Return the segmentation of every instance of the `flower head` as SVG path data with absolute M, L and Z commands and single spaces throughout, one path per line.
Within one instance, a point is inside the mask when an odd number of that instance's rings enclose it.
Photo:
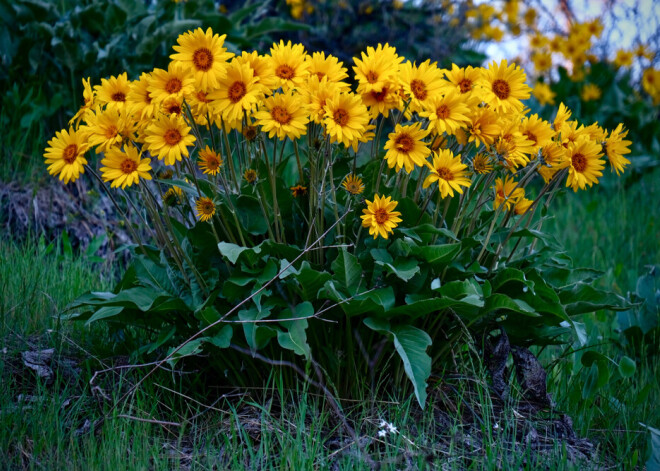
M 360 194 L 364 191 L 365 187 L 363 183 L 362 179 L 353 174 L 346 176 L 342 184 L 345 190 L 354 195 Z
M 292 91 L 285 93 L 279 93 L 267 98 L 263 102 L 263 107 L 253 115 L 264 132 L 268 132 L 270 139 L 276 135 L 281 140 L 288 138 L 294 140 L 307 133 L 307 124 L 309 120 L 307 108 L 301 95 Z
M 605 153 L 613 170 L 619 175 L 630 162 L 624 155 L 630 153 L 631 151 L 629 147 L 633 142 L 624 139 L 628 135 L 628 130 L 624 130 L 623 125 L 620 123 L 615 130 L 611 131 L 610 135 L 605 139 Z
M 195 141 L 195 137 L 190 133 L 191 129 L 186 123 L 183 117 L 176 115 L 162 115 L 147 128 L 145 140 L 149 150 L 152 155 L 157 155 L 159 160 L 164 160 L 166 165 L 174 165 L 176 161 L 180 161 L 182 156 L 189 157 L 189 152 L 188 147 L 193 145 Z
M 296 198 L 300 196 L 303 196 L 307 194 L 307 187 L 300 184 L 297 185 L 290 188 L 293 197 Z
M 602 176 L 602 171 L 604 167 L 604 161 L 600 158 L 603 154 L 601 145 L 593 141 L 586 136 L 582 136 L 574 142 L 569 142 L 565 156 L 565 160 L 569 170 L 566 186 L 571 186 L 574 190 L 583 189 L 587 186 L 591 187 L 593 184 L 598 183 L 598 177 Z
M 517 111 L 521 111 L 523 107 L 521 100 L 530 98 L 531 88 L 525 84 L 526 79 L 526 75 L 520 67 L 514 64 L 508 65 L 507 60 L 502 60 L 499 65 L 493 61 L 489 67 L 484 72 L 481 82 L 483 89 L 483 93 L 484 101 L 498 111 L 506 112 L 510 110 Z
M 418 122 L 412 125 L 404 126 L 397 124 L 393 133 L 388 134 L 389 139 L 385 145 L 385 149 L 388 151 L 384 157 L 387 161 L 389 168 L 396 167 L 397 172 L 403 167 L 408 174 L 413 171 L 416 166 L 423 166 L 431 152 L 427 144 L 422 141 L 428 135 L 429 131 L 421 129 L 421 123 Z
M 262 88 L 258 86 L 258 78 L 254 77 L 253 71 L 248 64 L 241 63 L 234 59 L 229 65 L 227 69 L 227 74 L 225 78 L 219 79 L 219 85 L 218 89 L 208 94 L 207 98 L 212 100 L 211 106 L 217 113 L 221 114 L 223 119 L 230 121 L 234 121 L 242 119 L 245 112 L 251 112 L 263 95 Z
M 506 179 L 497 178 L 495 188 L 495 197 L 493 205 L 494 210 L 504 204 L 507 210 L 509 210 L 524 197 L 524 189 L 516 186 L 518 186 L 518 182 L 514 181 L 512 177 L 506 177 Z
M 358 141 L 366 131 L 369 123 L 369 113 L 359 96 L 352 93 L 345 93 L 343 92 L 327 99 L 324 109 L 323 125 L 332 142 L 341 142 L 347 147 Z
M 44 155 L 45 162 L 48 166 L 48 172 L 54 176 L 59 175 L 59 179 L 66 184 L 77 179 L 80 174 L 84 173 L 84 165 L 88 164 L 84 156 L 89 147 L 81 133 L 71 128 L 68 131 L 64 129 L 56 133 L 56 137 L 47 142 L 50 147 L 46 147 Z
M 197 215 L 199 220 L 205 222 L 210 220 L 216 212 L 215 205 L 212 199 L 208 197 L 201 197 L 197 199 L 195 204 Z
M 111 182 L 111 187 L 114 188 L 121 186 L 122 189 L 139 183 L 140 178 L 148 180 L 152 178 L 150 174 L 151 168 L 149 158 L 141 159 L 137 148 L 132 145 L 126 145 L 123 150 L 116 147 L 111 148 L 106 152 L 105 157 L 100 163 L 105 166 L 100 168 L 103 180 L 107 182 Z
M 393 228 L 397 227 L 398 223 L 402 221 L 399 217 L 401 213 L 397 211 L 393 211 L 399 203 L 391 200 L 391 197 L 381 197 L 375 194 L 373 202 L 366 200 L 367 208 L 363 209 L 362 222 L 362 226 L 369 229 L 369 234 L 374 236 L 375 240 L 379 235 L 388 240 L 389 233 L 393 233 Z
M 464 193 L 462 187 L 470 187 L 471 181 L 467 176 L 467 166 L 461 162 L 461 154 L 456 156 L 448 149 L 442 149 L 433 155 L 432 163 L 427 165 L 431 173 L 426 178 L 422 184 L 425 189 L 437 180 L 442 199 L 448 196 L 453 197 L 455 191 L 460 194 Z
M 204 149 L 200 150 L 198 157 L 198 165 L 202 170 L 204 174 L 217 175 L 220 169 L 223 164 L 223 160 L 221 156 L 207 145 Z

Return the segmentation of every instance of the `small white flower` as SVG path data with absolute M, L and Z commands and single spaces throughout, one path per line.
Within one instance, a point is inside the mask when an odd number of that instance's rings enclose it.
M 385 430 L 379 430 L 378 435 L 380 437 L 385 437 L 387 435 L 387 431 Z

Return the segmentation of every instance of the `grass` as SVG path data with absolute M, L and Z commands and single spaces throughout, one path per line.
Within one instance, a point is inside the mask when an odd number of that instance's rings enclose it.
M 92 289 L 108 289 L 112 277 L 107 270 L 60 250 L 31 242 L 20 244 L 0 240 L 0 333 L 4 348 L 0 358 L 0 452 L 3 469 L 308 469 L 312 468 L 371 469 L 322 396 L 306 389 L 286 391 L 276 373 L 262 390 L 219 389 L 210 381 L 201 382 L 166 371 L 158 372 L 129 400 L 113 410 L 112 405 L 145 370 L 116 370 L 100 375 L 90 384 L 95 371 L 126 363 L 123 352 L 105 340 L 108 334 L 100 327 L 91 331 L 80 324 L 58 324 L 56 314 L 79 293 Z M 632 468 L 646 461 L 648 434 L 639 423 L 659 428 L 660 370 L 657 354 L 638 359 L 636 375 L 630 380 L 615 380 L 603 385 L 593 397 L 582 398 L 586 370 L 562 349 L 546 350 L 542 355 L 545 364 L 551 364 L 548 384 L 559 409 L 572 417 L 576 433 L 595 442 L 597 460 L 586 459 L 560 441 L 549 440 L 556 417 L 542 417 L 536 423 L 518 418 L 520 391 L 513 390 L 507 403 L 495 402 L 488 389 L 486 375 L 479 360 L 468 354 L 457 372 L 435 378 L 428 407 L 422 412 L 412 400 L 386 385 L 377 389 L 390 391 L 389 401 L 374 398 L 365 386 L 358 402 L 342 401 L 343 409 L 368 453 L 386 469 L 445 467 L 451 469 L 529 468 L 542 465 L 548 469 L 587 469 L 604 465 Z M 623 292 L 632 289 L 644 265 L 660 261 L 657 243 L 660 208 L 639 202 L 656 201 L 658 169 L 630 188 L 606 192 L 601 189 L 557 200 L 562 209 L 549 227 L 562 241 L 579 266 L 592 266 L 607 272 L 601 282 Z M 626 352 L 617 345 L 616 325 L 609 313 L 585 319 L 596 350 L 617 360 Z M 40 380 L 22 364 L 21 351 L 54 348 L 52 383 Z M 533 427 L 543 454 L 525 442 Z M 381 420 L 393 424 L 398 431 L 379 436 Z M 148 422 L 143 419 L 174 422 L 178 425 Z

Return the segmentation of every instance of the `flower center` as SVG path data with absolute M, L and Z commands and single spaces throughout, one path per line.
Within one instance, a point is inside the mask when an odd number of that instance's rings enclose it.
M 290 66 L 285 64 L 278 66 L 275 73 L 280 78 L 287 80 L 291 79 L 294 77 L 295 73 L 294 69 Z
M 117 92 L 112 95 L 112 101 L 117 102 L 125 102 L 126 100 L 126 95 L 122 92 Z
M 195 51 L 193 55 L 193 63 L 196 69 L 205 72 L 212 68 L 213 62 L 213 54 L 209 49 L 205 48 L 200 48 Z
M 333 118 L 336 124 L 340 126 L 346 126 L 349 120 L 349 115 L 347 111 L 343 109 L 337 109 L 333 114 Z
M 214 171 L 220 168 L 220 161 L 217 157 L 213 156 L 208 156 L 210 157 L 207 157 L 206 165 L 209 170 Z
M 106 129 L 106 133 L 105 134 L 107 139 L 111 139 L 117 136 L 118 132 L 117 126 L 111 125 Z
M 170 94 L 174 94 L 178 92 L 182 89 L 182 83 L 179 79 L 174 77 L 167 81 L 165 85 L 165 90 Z
M 210 101 L 211 100 L 207 99 L 207 93 L 203 91 L 198 91 L 196 95 L 196 97 L 200 102 L 205 103 L 210 103 Z
M 280 106 L 275 106 L 271 111 L 271 115 L 273 119 L 282 125 L 286 125 L 290 122 L 292 118 L 286 109 Z
M 587 165 L 587 160 L 585 156 L 581 153 L 577 153 L 572 156 L 572 165 L 576 171 L 582 173 L 586 169 Z
M 469 79 L 465 78 L 461 80 L 460 80 L 458 84 L 460 89 L 460 92 L 463 94 L 471 91 L 473 87 L 473 81 Z
M 323 72 L 317 72 L 316 75 L 318 77 L 319 81 L 320 82 L 323 78 L 325 75 Z
M 499 98 L 503 100 L 507 99 L 510 94 L 510 88 L 509 84 L 505 81 L 500 79 L 498 79 L 493 82 L 492 86 L 492 90 L 495 95 Z
M 404 153 L 409 153 L 414 147 L 414 140 L 410 136 L 406 134 L 402 134 L 396 138 L 395 142 L 395 146 L 398 151 Z
M 446 181 L 449 181 L 454 179 L 454 178 L 453 174 L 449 168 L 445 167 L 440 167 L 442 168 L 437 168 L 436 171 L 439 177 L 440 178 Z
M 236 81 L 229 87 L 228 92 L 228 98 L 232 103 L 236 103 L 240 101 L 246 94 L 247 90 L 245 84 L 241 81 Z
M 71 164 L 76 160 L 78 149 L 76 144 L 70 144 L 64 149 L 63 154 L 63 159 L 67 164 Z
M 201 207 L 202 213 L 203 213 L 207 215 L 212 215 L 214 212 L 214 206 L 213 202 L 209 201 L 206 201 L 202 202 Z
M 374 83 L 378 81 L 378 75 L 377 73 L 373 71 L 369 71 L 365 76 L 368 82 L 373 84 Z
M 529 132 L 524 133 L 526 137 L 534 143 L 534 145 L 536 145 L 538 141 L 536 135 L 531 132 L 527 131 Z
M 134 161 L 130 159 L 126 159 L 121 163 L 120 167 L 121 171 L 125 174 L 130 174 L 137 170 L 137 163 Z
M 168 129 L 165 133 L 163 137 L 165 141 L 168 145 L 173 146 L 177 144 L 181 141 L 182 137 L 180 133 L 177 129 Z
M 446 119 L 448 118 L 450 114 L 450 110 L 448 106 L 444 104 L 437 108 L 436 113 L 438 119 Z
M 377 224 L 381 225 L 385 223 L 389 220 L 389 216 L 387 210 L 383 208 L 380 208 L 374 211 L 374 217 L 376 220 Z
M 384 87 L 380 92 L 371 91 L 371 95 L 375 101 L 380 103 L 384 101 L 387 93 L 387 88 Z
M 247 126 L 244 130 L 243 134 L 248 141 L 252 141 L 253 140 L 257 137 L 257 128 L 254 126 Z
M 427 96 L 427 88 L 424 82 L 416 79 L 411 81 L 411 89 L 416 98 L 420 100 L 424 100 Z

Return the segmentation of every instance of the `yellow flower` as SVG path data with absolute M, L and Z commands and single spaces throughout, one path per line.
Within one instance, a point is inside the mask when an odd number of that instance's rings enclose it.
M 635 49 L 634 53 L 636 57 L 641 58 L 645 58 L 651 61 L 653 60 L 655 56 L 654 52 L 648 50 L 646 45 L 640 44 Z
M 487 174 L 493 171 L 493 165 L 488 154 L 479 153 L 473 158 L 472 165 L 472 169 L 475 174 Z
M 199 220 L 203 222 L 209 221 L 212 218 L 216 211 L 215 209 L 215 205 L 212 199 L 208 197 L 199 197 L 195 203 L 197 215 Z
M 614 60 L 614 64 L 618 67 L 631 67 L 634 59 L 634 55 L 632 51 L 618 50 L 616 56 Z
M 119 110 L 123 110 L 125 106 L 128 94 L 130 93 L 130 86 L 126 71 L 116 77 L 112 76 L 108 79 L 101 79 L 101 85 L 96 85 L 94 88 L 96 92 L 97 104 L 100 105 L 107 105 L 108 108 Z
M 311 121 L 321 124 L 325 115 L 325 107 L 327 99 L 338 94 L 341 90 L 338 84 L 333 82 L 328 81 L 327 76 L 320 79 L 315 75 L 311 75 L 304 86 L 300 91 L 305 103 L 307 104 Z
M 514 213 L 517 215 L 521 215 L 526 213 L 529 209 L 533 202 L 534 201 L 523 197 L 517 201 L 514 206 Z
M 430 98 L 424 105 L 424 111 L 420 111 L 420 116 L 429 118 L 429 127 L 431 127 L 439 134 L 445 132 L 449 135 L 454 135 L 459 128 L 466 127 L 470 120 L 470 109 L 465 101 L 464 95 L 460 94 L 453 89 L 445 89 L 445 96 L 437 95 Z
M 202 126 L 207 126 L 208 122 L 208 117 L 210 117 L 212 122 L 213 120 L 218 117 L 213 114 L 211 104 L 211 100 L 208 96 L 209 94 L 202 90 L 196 89 L 186 100 L 191 109 L 195 123 Z
M 536 52 L 532 54 L 531 59 L 534 64 L 535 70 L 539 73 L 546 71 L 552 68 L 552 57 L 551 53 L 547 52 Z
M 602 25 L 601 21 L 597 18 L 592 21 L 586 24 L 586 29 L 588 33 L 592 36 L 597 38 L 601 35 L 604 28 L 603 23 Z
M 181 34 L 177 39 L 178 44 L 172 47 L 177 52 L 169 57 L 174 60 L 181 63 L 194 74 L 195 80 L 201 90 L 206 91 L 217 88 L 219 79 L 225 77 L 226 73 L 227 62 L 235 55 L 223 47 L 226 35 L 213 34 L 212 28 L 208 28 L 205 33 L 200 27 L 195 30 Z
M 560 104 L 555 117 L 552 124 L 553 129 L 556 133 L 560 132 L 565 122 L 566 122 L 570 119 L 572 112 L 562 102 Z
M 307 133 L 307 124 L 309 120 L 307 108 L 301 96 L 291 91 L 277 94 L 265 99 L 262 106 L 258 112 L 254 113 L 254 117 L 264 132 L 268 132 L 270 139 L 276 135 L 281 140 L 288 138 L 292 140 L 296 139 Z
M 261 89 L 264 95 L 270 95 L 273 88 L 277 88 L 277 79 L 270 67 L 270 62 L 268 57 L 261 55 L 256 51 L 249 52 L 243 51 L 241 55 L 236 57 L 234 60 L 240 64 L 247 64 L 252 69 L 253 75 L 257 80 L 257 84 Z
M 581 97 L 583 101 L 588 102 L 586 101 L 599 100 L 601 97 L 602 93 L 600 89 L 597 85 L 588 83 L 583 86 L 581 93 Z
M 184 197 L 183 192 L 180 187 L 172 187 L 166 191 L 162 196 L 163 204 L 167 206 L 176 206 L 180 204 L 184 201 Z
M 350 193 L 354 195 L 360 194 L 364 191 L 365 187 L 363 183 L 362 179 L 353 174 L 347 176 L 342 183 L 342 186 Z
M 59 179 L 66 184 L 77 179 L 79 175 L 84 173 L 84 165 L 88 164 L 84 156 L 89 147 L 82 134 L 70 127 L 68 131 L 64 129 L 56 133 L 56 137 L 49 141 L 44 154 L 45 162 L 48 166 L 48 171 L 51 175 L 55 176 L 59 175 Z
M 395 81 L 400 65 L 404 58 L 398 56 L 394 47 L 378 44 L 377 48 L 368 47 L 366 52 L 361 53 L 361 60 L 357 58 L 353 58 L 355 65 L 353 68 L 358 85 L 357 89 L 358 93 L 367 93 L 373 91 L 380 92 L 387 83 Z
M 90 78 L 84 79 L 83 77 L 82 81 L 83 87 L 83 95 L 84 103 L 81 107 L 76 113 L 69 121 L 69 125 L 75 124 L 76 128 L 82 118 L 94 107 L 95 101 L 95 93 L 92 88 L 90 82 Z
M 543 105 L 550 104 L 554 104 L 554 99 L 556 95 L 551 89 L 549 84 L 537 82 L 531 94 L 538 100 L 539 104 Z
M 218 89 L 208 94 L 207 98 L 212 100 L 211 106 L 217 113 L 221 114 L 224 120 L 233 121 L 242 119 L 245 112 L 249 115 L 258 102 L 262 97 L 261 87 L 257 85 L 258 79 L 254 77 L 253 71 L 248 64 L 242 64 L 234 59 L 227 68 L 227 74 L 225 78 L 219 79 L 219 84 Z
M 615 130 L 611 131 L 610 135 L 605 139 L 605 153 L 613 169 L 619 175 L 630 162 L 628 159 L 622 156 L 631 152 L 629 146 L 633 143 L 628 140 L 624 140 L 628 133 L 628 130 L 624 130 L 622 122 L 620 123 Z
M 533 143 L 535 151 L 549 143 L 550 143 L 555 134 L 549 122 L 539 118 L 537 114 L 525 118 L 521 121 L 519 129 L 524 136 Z
M 207 145 L 204 149 L 200 150 L 199 155 L 198 167 L 202 170 L 204 174 L 209 174 L 214 176 L 218 174 L 220 168 L 223 164 L 223 159 L 212 149 Z
M 402 109 L 402 98 L 399 85 L 392 81 L 390 82 L 386 82 L 379 91 L 372 90 L 372 91 L 362 93 L 361 95 L 363 103 L 368 107 L 370 116 L 375 119 L 381 114 L 385 117 L 389 117 L 389 111 L 393 109 Z
M 194 89 L 194 78 L 188 75 L 188 70 L 187 65 L 174 61 L 169 63 L 168 70 L 156 68 L 150 73 L 150 80 L 148 88 L 149 94 L 152 100 L 156 103 L 160 103 L 169 98 L 173 98 L 180 100 L 190 95 Z
M 529 155 L 534 152 L 534 146 L 532 142 L 518 130 L 515 124 L 509 124 L 504 128 L 495 142 L 494 147 L 497 154 L 500 159 L 504 160 L 505 164 L 512 170 L 525 165 L 529 162 Z
M 168 97 L 160 103 L 160 112 L 169 115 L 183 115 L 184 111 L 183 106 L 183 98 L 175 96 Z
M 445 70 L 445 75 L 450 83 L 446 85 L 453 88 L 460 93 L 470 97 L 474 96 L 481 101 L 482 89 L 476 86 L 482 77 L 483 68 L 474 68 L 471 66 L 464 68 L 459 68 L 456 64 L 452 64 L 452 71 Z
M 296 198 L 300 196 L 303 196 L 307 194 L 307 187 L 299 184 L 290 188 L 293 197 Z
M 100 168 L 103 180 L 107 182 L 111 181 L 111 187 L 114 188 L 121 186 L 122 189 L 139 183 L 140 178 L 148 180 L 152 178 L 148 171 L 151 171 L 150 158 L 141 159 L 137 148 L 132 145 L 126 145 L 123 151 L 119 148 L 115 147 L 108 150 L 105 155 L 105 158 L 101 160 L 101 164 L 105 166 Z
M 151 155 L 157 155 L 159 160 L 164 160 L 166 165 L 174 165 L 176 161 L 180 161 L 183 156 L 189 157 L 188 147 L 193 145 L 196 139 L 190 132 L 191 128 L 186 123 L 182 116 L 174 115 L 160 115 L 151 125 L 147 127 L 145 141 Z
M 331 55 L 326 56 L 324 52 L 314 52 L 311 56 L 307 55 L 306 60 L 308 63 L 308 72 L 311 76 L 316 75 L 320 81 L 325 77 L 328 82 L 337 84 L 342 91 L 349 89 L 350 87 L 348 83 L 343 81 L 348 78 L 347 70 L 337 58 Z
M 246 181 L 248 184 L 252 184 L 256 183 L 258 177 L 257 172 L 253 169 L 246 169 L 244 173 L 243 172 L 243 177 Z
M 508 65 L 507 60 L 502 60 L 499 66 L 494 60 L 491 64 L 484 72 L 483 78 L 480 82 L 484 90 L 483 95 L 484 101 L 497 111 L 506 112 L 511 110 L 520 111 L 524 108 L 521 100 L 526 99 L 530 97 L 531 89 L 525 83 L 526 75 L 520 67 L 514 64 Z
M 369 112 L 359 96 L 352 93 L 346 93 L 342 92 L 333 97 L 327 99 L 324 109 L 325 113 L 323 123 L 326 133 L 330 136 L 331 142 L 339 142 L 344 144 L 344 146 L 349 147 L 354 143 L 359 141 L 367 130 L 369 122 Z
M 478 109 L 472 113 L 467 127 L 468 141 L 473 142 L 481 143 L 487 145 L 492 144 L 502 129 L 498 123 L 499 119 L 498 115 L 492 109 L 483 107 Z
M 408 61 L 401 66 L 399 76 L 405 93 L 410 99 L 410 103 L 408 109 L 411 112 L 417 112 L 422 110 L 425 103 L 434 97 L 439 96 L 442 88 L 446 86 L 442 71 L 437 67 L 436 63 L 431 63 L 429 59 L 417 66 Z
M 156 110 L 155 105 L 152 101 L 148 88 L 151 79 L 151 75 L 146 73 L 142 73 L 139 79 L 130 83 L 130 91 L 127 97 L 127 104 L 130 112 L 139 120 L 152 118 L 154 115 Z
M 399 203 L 395 201 L 391 201 L 391 197 L 380 197 L 376 193 L 373 202 L 366 200 L 367 208 L 363 209 L 362 222 L 362 226 L 369 229 L 369 233 L 376 239 L 379 235 L 385 239 L 388 239 L 389 233 L 393 233 L 393 228 L 397 227 L 398 223 L 402 221 L 399 217 L 401 213 L 397 211 L 393 211 Z
M 415 166 L 423 166 L 431 152 L 427 144 L 422 141 L 428 135 L 429 131 L 421 129 L 421 122 L 416 123 L 408 126 L 396 125 L 394 132 L 388 135 L 389 138 L 384 148 L 388 151 L 384 157 L 387 161 L 389 168 L 396 167 L 397 172 L 404 166 L 406 172 L 410 173 L 414 170 Z
M 108 107 L 104 110 L 97 106 L 96 110 L 92 113 L 88 114 L 86 119 L 87 123 L 85 126 L 81 126 L 80 130 L 85 134 L 89 146 L 93 147 L 97 146 L 96 153 L 106 151 L 115 146 L 120 146 L 124 139 L 128 139 L 132 137 L 134 129 L 134 123 L 131 118 L 126 117 L 115 108 Z
M 542 164 L 537 168 L 539 173 L 547 184 L 559 170 L 564 167 L 564 160 L 565 150 L 563 146 L 559 143 L 552 141 L 541 148 L 541 154 Z
M 282 39 L 279 44 L 275 43 L 271 48 L 268 58 L 270 71 L 276 78 L 274 89 L 281 87 L 285 91 L 294 88 L 301 87 L 304 83 L 308 76 L 308 70 L 309 64 L 306 60 L 307 52 L 302 44 L 293 44 L 289 41 L 285 44 Z
M 648 68 L 643 72 L 642 79 L 642 86 L 645 91 L 652 97 L 654 105 L 660 104 L 660 70 L 653 68 Z
M 538 49 L 542 48 L 546 45 L 547 45 L 549 41 L 547 37 L 537 32 L 537 33 L 531 36 L 529 40 L 529 43 L 530 47 L 534 49 Z
M 493 209 L 498 209 L 501 205 L 505 206 L 506 210 L 511 210 L 514 205 L 522 198 L 524 197 L 524 189 L 517 187 L 518 182 L 514 181 L 512 177 L 507 177 L 504 181 L 500 178 L 496 178 L 495 193 L 495 198 L 493 204 Z
M 571 186 L 573 190 L 584 189 L 598 183 L 598 177 L 602 176 L 602 171 L 604 167 L 604 161 L 600 158 L 603 154 L 601 145 L 591 140 L 588 137 L 584 136 L 579 138 L 576 142 L 570 142 L 565 155 L 565 159 L 568 166 L 569 170 L 566 186 Z
M 470 187 L 471 181 L 467 176 L 467 166 L 461 162 L 461 155 L 454 156 L 450 150 L 446 149 L 442 149 L 433 154 L 432 164 L 426 162 L 431 173 L 426 178 L 423 183 L 425 189 L 437 180 L 442 198 L 449 196 L 453 197 L 455 191 L 462 195 L 464 187 Z

